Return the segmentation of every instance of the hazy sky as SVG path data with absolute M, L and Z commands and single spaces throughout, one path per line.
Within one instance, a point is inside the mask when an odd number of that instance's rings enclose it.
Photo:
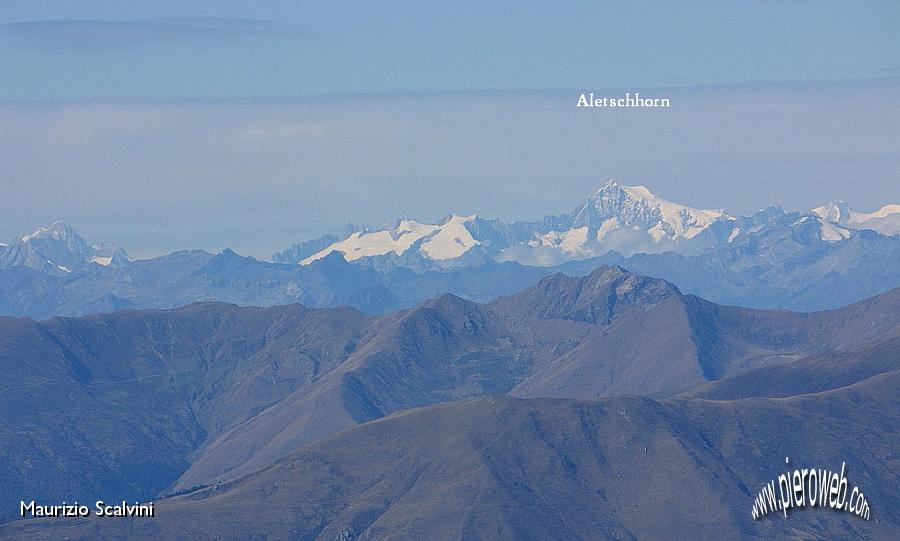
M 1 98 L 184 98 L 286 96 L 314 94 L 459 90 L 674 86 L 749 81 L 870 78 L 900 75 L 900 1 L 669 1 L 557 2 L 411 1 L 407 2 L 271 1 L 42 1 L 14 2 L 3 0 L 0 12 L 0 72 L 7 74 L 0 86 Z
M 88 2 L 0 2 L 0 241 L 56 219 L 67 220 L 93 241 L 118 242 L 134 255 L 149 255 L 179 248 L 233 249 L 264 257 L 294 241 L 335 230 L 348 221 L 374 226 L 400 215 L 434 220 L 453 210 L 521 220 L 568 210 L 609 178 L 646 185 L 663 196 L 692 205 L 746 212 L 774 202 L 797 209 L 840 198 L 863 211 L 900 199 L 900 2 L 612 2 L 495 4 L 450 2 L 207 2 Z M 604 89 L 673 98 L 670 110 L 576 110 L 577 92 Z

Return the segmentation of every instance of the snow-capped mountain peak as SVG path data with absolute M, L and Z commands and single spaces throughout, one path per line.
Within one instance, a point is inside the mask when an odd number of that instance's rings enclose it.
M 47 267 L 68 273 L 80 263 L 86 261 L 94 255 L 93 250 L 73 228 L 61 221 L 57 221 L 49 226 L 41 227 L 32 233 L 21 237 L 17 242 L 19 255 L 17 259 L 21 259 L 30 267 L 42 270 Z
M 344 239 L 331 244 L 318 252 L 302 260 L 300 264 L 307 265 L 328 255 L 333 252 L 340 252 L 348 262 L 365 257 L 383 256 L 391 254 L 399 256 L 414 249 L 428 259 L 440 261 L 459 257 L 479 243 L 473 236 L 466 226 L 476 221 L 477 215 L 465 216 L 454 214 L 439 224 L 428 224 L 409 219 L 401 219 L 386 227 L 376 230 L 367 230 L 354 232 Z
M 857 229 L 870 229 L 886 235 L 900 235 L 900 204 L 889 204 L 871 213 L 866 213 L 855 211 L 842 201 L 837 201 L 812 209 L 811 213 L 822 219 L 837 225 Z
M 31 233 L 17 238 L 11 244 L 0 246 L 0 268 L 20 265 L 51 273 L 70 273 L 75 269 L 91 263 L 95 263 L 102 266 L 123 266 L 128 264 L 127 254 L 117 246 L 107 246 L 89 245 L 77 232 L 74 228 L 61 221 L 57 221 L 50 225 L 42 227 Z
M 837 201 L 812 209 L 811 213 L 825 220 L 836 223 L 845 223 L 850 220 L 853 212 L 845 202 L 841 201 Z
M 655 241 L 689 239 L 694 237 L 718 219 L 729 218 L 722 210 L 702 210 L 671 202 L 657 196 L 644 186 L 624 186 L 611 179 L 580 207 L 573 212 L 573 228 L 587 226 L 589 233 L 599 232 L 602 236 L 598 240 L 602 239 L 612 228 L 626 226 L 647 231 Z M 614 219 L 615 223 L 607 222 Z
M 52 242 L 59 242 L 64 243 L 71 251 L 79 251 L 87 248 L 87 245 L 77 232 L 70 226 L 62 221 L 57 221 L 48 226 L 43 226 L 32 233 L 21 237 L 21 242 L 25 243 L 29 243 L 41 241 Z

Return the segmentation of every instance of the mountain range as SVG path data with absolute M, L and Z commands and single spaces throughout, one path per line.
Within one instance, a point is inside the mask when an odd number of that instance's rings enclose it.
M 131 310 L 73 318 L 0 318 L 0 442 L 1 520 L 9 521 L 19 500 L 157 500 L 157 519 L 122 522 L 106 519 L 20 520 L 0 526 L 2 539 L 113 538 L 132 538 L 400 539 L 419 538 L 580 539 L 839 537 L 895 539 L 900 532 L 897 466 L 900 361 L 900 288 L 836 310 L 802 313 L 723 306 L 686 293 L 667 281 L 604 265 L 583 276 L 549 275 L 522 291 L 479 304 L 448 293 L 401 311 L 372 316 L 346 306 L 319 310 L 297 304 L 264 308 L 202 302 L 172 310 Z M 850 465 L 852 478 L 865 492 L 877 520 L 869 522 L 841 513 L 807 510 L 754 522 L 749 513 L 757 490 L 784 469 L 784 456 L 811 466 Z
M 428 262 L 445 266 L 467 264 L 460 258 L 477 259 L 476 255 L 499 261 L 512 261 L 527 265 L 552 266 L 571 261 L 601 256 L 613 251 L 625 256 L 668 252 L 697 254 L 728 245 L 759 232 L 764 227 L 778 221 L 787 214 L 775 207 L 761 211 L 752 217 L 735 217 L 721 210 L 703 210 L 671 202 L 657 196 L 643 186 L 624 186 L 610 180 L 594 194 L 567 214 L 548 216 L 539 221 L 506 223 L 473 216 L 451 215 L 439 224 L 427 224 L 407 219 L 398 220 L 379 229 L 362 229 L 349 226 L 342 236 L 331 235 L 296 245 L 273 256 L 273 261 L 306 265 L 337 251 L 348 261 L 385 256 L 406 265 L 413 265 L 411 260 L 420 259 L 419 265 L 426 266 Z M 852 236 L 851 230 L 871 230 L 890 237 L 900 234 L 900 205 L 887 205 L 870 215 L 854 211 L 841 202 L 826 205 L 796 216 L 794 221 L 808 219 L 814 221 L 810 234 L 825 242 L 837 242 Z
M 176 252 L 151 259 L 133 261 L 117 246 L 92 246 L 62 221 L 0 245 L 0 314 L 44 318 L 59 315 L 82 315 L 126 308 L 171 308 L 202 300 L 266 306 L 299 302 L 311 307 L 330 307 L 346 304 L 375 315 L 415 305 L 444 292 L 481 302 L 522 289 L 557 271 L 580 276 L 601 265 L 617 265 L 645 275 L 666 279 L 682 290 L 719 303 L 769 309 L 780 308 L 805 311 L 838 307 L 900 286 L 900 205 L 888 205 L 870 214 L 852 211 L 844 203 L 832 203 L 801 214 L 771 207 L 749 216 L 733 216 L 719 210 L 702 210 L 666 201 L 640 186 L 630 187 L 611 181 L 568 214 L 548 216 L 539 221 L 506 223 L 474 216 L 453 215 L 434 225 L 404 218 L 377 230 L 349 226 L 344 232 L 296 244 L 265 262 L 227 250 L 215 255 L 201 250 Z

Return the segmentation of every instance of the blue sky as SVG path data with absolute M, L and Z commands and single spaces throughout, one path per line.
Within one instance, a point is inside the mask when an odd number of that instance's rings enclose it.
M 0 187 L 7 205 L 0 217 L 0 240 L 56 219 L 69 221 L 93 240 L 122 243 L 132 254 L 149 255 L 177 248 L 229 246 L 262 257 L 296 240 L 338 229 L 347 222 L 377 225 L 399 215 L 434 220 L 451 211 L 477 211 L 487 216 L 525 219 L 566 210 L 609 178 L 645 184 L 665 197 L 690 204 L 745 212 L 773 202 L 797 209 L 839 198 L 864 211 L 899 199 L 897 172 L 900 168 L 900 32 L 900 2 L 525 2 L 521 3 L 447 2 L 0 2 Z M 575 110 L 576 91 L 606 89 L 676 96 L 674 110 L 617 114 Z

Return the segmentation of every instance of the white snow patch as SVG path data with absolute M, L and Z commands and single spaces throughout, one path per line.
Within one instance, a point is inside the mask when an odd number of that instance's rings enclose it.
M 871 213 L 865 213 L 852 210 L 844 202 L 835 202 L 812 209 L 811 213 L 817 216 L 840 226 L 858 229 L 871 229 L 885 235 L 900 235 L 900 204 L 889 204 Z
M 49 229 L 45 227 L 42 227 L 28 235 L 21 237 L 21 242 L 27 242 L 33 239 L 41 236 L 45 233 L 49 231 Z
M 418 242 L 424 239 L 420 247 L 424 255 L 434 260 L 452 259 L 461 255 L 479 243 L 468 231 L 464 224 L 474 220 L 476 216 L 460 216 L 453 214 L 444 224 L 423 224 L 413 220 L 401 220 L 394 228 L 375 231 L 355 232 L 345 239 L 334 243 L 300 262 L 301 265 L 307 265 L 335 251 L 342 253 L 347 262 L 366 257 L 379 256 L 391 253 L 402 255 Z
M 452 215 L 449 220 L 440 226 L 437 232 L 421 245 L 421 250 L 432 260 L 443 260 L 452 259 L 460 256 L 476 245 L 481 244 L 470 233 L 464 224 L 473 221 L 477 216 L 462 216 Z
M 111 264 L 113 257 L 92 256 L 89 261 L 97 264 L 103 266 L 107 266 Z
M 657 224 L 648 230 L 648 234 L 655 240 L 653 241 L 659 242 L 667 237 L 667 233 L 661 222 Z
M 820 232 L 821 239 L 828 242 L 836 242 L 850 237 L 849 231 L 837 226 L 831 222 L 824 220 L 820 220 L 821 227 Z
M 728 215 L 722 210 L 708 210 L 698 209 L 674 203 L 656 196 L 644 186 L 623 186 L 622 188 L 630 198 L 642 201 L 649 206 L 658 208 L 663 221 L 672 226 L 673 230 L 672 238 L 676 239 L 680 238 L 691 239 L 700 233 L 715 221 Z M 658 241 L 662 239 L 662 235 L 658 232 L 650 234 Z
M 727 242 L 730 243 L 740 234 L 740 229 L 736 227 L 731 231 L 731 232 L 728 238 L 727 237 Z
M 341 252 L 346 260 L 350 261 L 365 257 L 385 255 L 391 252 L 400 255 L 410 248 L 413 244 L 422 238 L 436 231 L 437 226 L 419 223 L 412 220 L 402 220 L 393 231 L 383 230 L 371 232 L 355 232 L 342 241 L 336 242 L 317 253 L 303 260 L 300 265 L 305 265 L 322 258 L 335 251 Z
M 861 213 L 857 214 L 868 219 L 875 218 L 883 218 L 892 215 L 896 214 L 900 214 L 900 204 L 889 204 L 876 211 L 872 213 L 867 214 Z
M 579 228 L 575 228 L 565 231 L 551 231 L 540 236 L 537 243 L 528 243 L 534 246 L 540 246 L 557 249 L 563 252 L 572 254 L 585 253 L 585 244 L 587 241 L 589 231 L 587 225 Z
M 598 229 L 596 237 L 598 241 L 603 239 L 609 232 L 618 227 L 619 223 L 617 217 L 612 217 L 604 221 Z

